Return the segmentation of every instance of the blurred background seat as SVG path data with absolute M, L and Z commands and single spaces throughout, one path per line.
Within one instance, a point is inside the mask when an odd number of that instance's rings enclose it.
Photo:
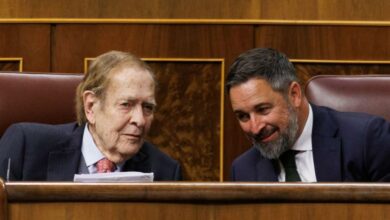
M 322 106 L 326 106 L 340 111 L 359 112 L 364 112 L 375 115 L 381 116 L 390 121 L 390 75 L 318 75 L 309 80 L 306 86 L 305 92 L 308 99 L 311 103 Z
M 18 122 L 35 122 L 55 124 L 71 122 L 76 120 L 74 108 L 74 103 L 75 91 L 78 84 L 82 79 L 83 75 L 42 73 L 0 72 L 0 137 L 9 125 Z

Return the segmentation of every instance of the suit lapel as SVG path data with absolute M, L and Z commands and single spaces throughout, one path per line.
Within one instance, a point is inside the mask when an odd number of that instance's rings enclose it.
M 62 142 L 58 143 L 55 151 L 49 152 L 48 168 L 47 173 L 47 180 L 54 181 L 72 181 L 74 176 L 78 171 L 79 166 L 80 162 L 81 152 L 82 139 L 84 128 L 86 126 L 78 126 L 70 137 Z
M 272 160 L 266 159 L 261 156 L 259 157 L 261 157 L 258 161 L 256 165 L 256 175 L 257 181 L 271 182 L 278 181 L 279 167 L 276 160 Z
M 130 159 L 126 161 L 123 167 L 122 171 L 130 171 L 145 172 L 147 173 L 152 172 L 152 168 L 150 162 L 150 160 L 148 160 L 148 156 L 146 152 L 144 152 L 145 150 L 145 144 L 144 144 L 141 149 L 135 156 Z
M 312 140 L 313 148 L 313 156 L 316 176 L 318 181 L 325 182 L 340 181 L 342 180 L 341 155 L 341 141 L 337 134 L 338 132 L 338 126 L 334 122 L 334 121 L 327 110 L 312 105 L 313 113 L 314 116 Z

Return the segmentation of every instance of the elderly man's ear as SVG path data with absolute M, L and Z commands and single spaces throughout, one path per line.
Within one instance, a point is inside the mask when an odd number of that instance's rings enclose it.
M 88 123 L 93 124 L 95 124 L 95 111 L 99 104 L 99 100 L 94 92 L 88 90 L 83 93 L 83 95 L 84 109 L 86 117 L 88 121 Z

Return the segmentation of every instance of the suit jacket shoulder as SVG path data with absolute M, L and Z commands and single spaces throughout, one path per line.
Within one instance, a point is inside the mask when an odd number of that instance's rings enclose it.
M 385 159 L 390 157 L 390 125 L 385 119 L 364 113 L 348 112 L 340 112 L 329 108 L 312 105 L 314 118 L 312 139 L 314 160 L 317 179 L 319 181 L 357 181 L 361 182 L 376 181 L 390 181 L 390 163 Z
M 0 176 L 5 178 L 9 158 L 11 159 L 10 176 L 10 180 L 45 180 L 50 179 L 50 173 L 57 175 L 56 174 L 56 170 L 51 170 L 50 164 L 62 162 L 51 157 L 52 153 L 54 152 L 65 150 L 69 146 L 68 142 L 74 134 L 78 131 L 77 137 L 77 142 L 81 142 L 82 128 L 73 123 L 58 125 L 53 125 L 34 123 L 17 123 L 8 128 L 0 140 L 0 162 L 1 166 L 0 171 Z M 81 144 L 73 144 L 74 150 L 78 153 L 75 158 L 79 158 Z

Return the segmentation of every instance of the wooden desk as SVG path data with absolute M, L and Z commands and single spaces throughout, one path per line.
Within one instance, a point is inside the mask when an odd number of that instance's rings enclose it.
M 72 220 L 77 219 L 177 219 L 232 219 L 236 220 L 257 219 L 327 219 L 390 219 L 390 184 L 315 184 L 297 183 L 293 184 L 283 183 L 181 183 L 174 182 L 158 183 L 96 183 L 92 184 L 35 182 L 10 182 L 2 185 L 0 196 L 0 219 L 7 219 L 11 220 L 20 219 L 38 220 L 53 219 L 57 220 L 64 219 Z

